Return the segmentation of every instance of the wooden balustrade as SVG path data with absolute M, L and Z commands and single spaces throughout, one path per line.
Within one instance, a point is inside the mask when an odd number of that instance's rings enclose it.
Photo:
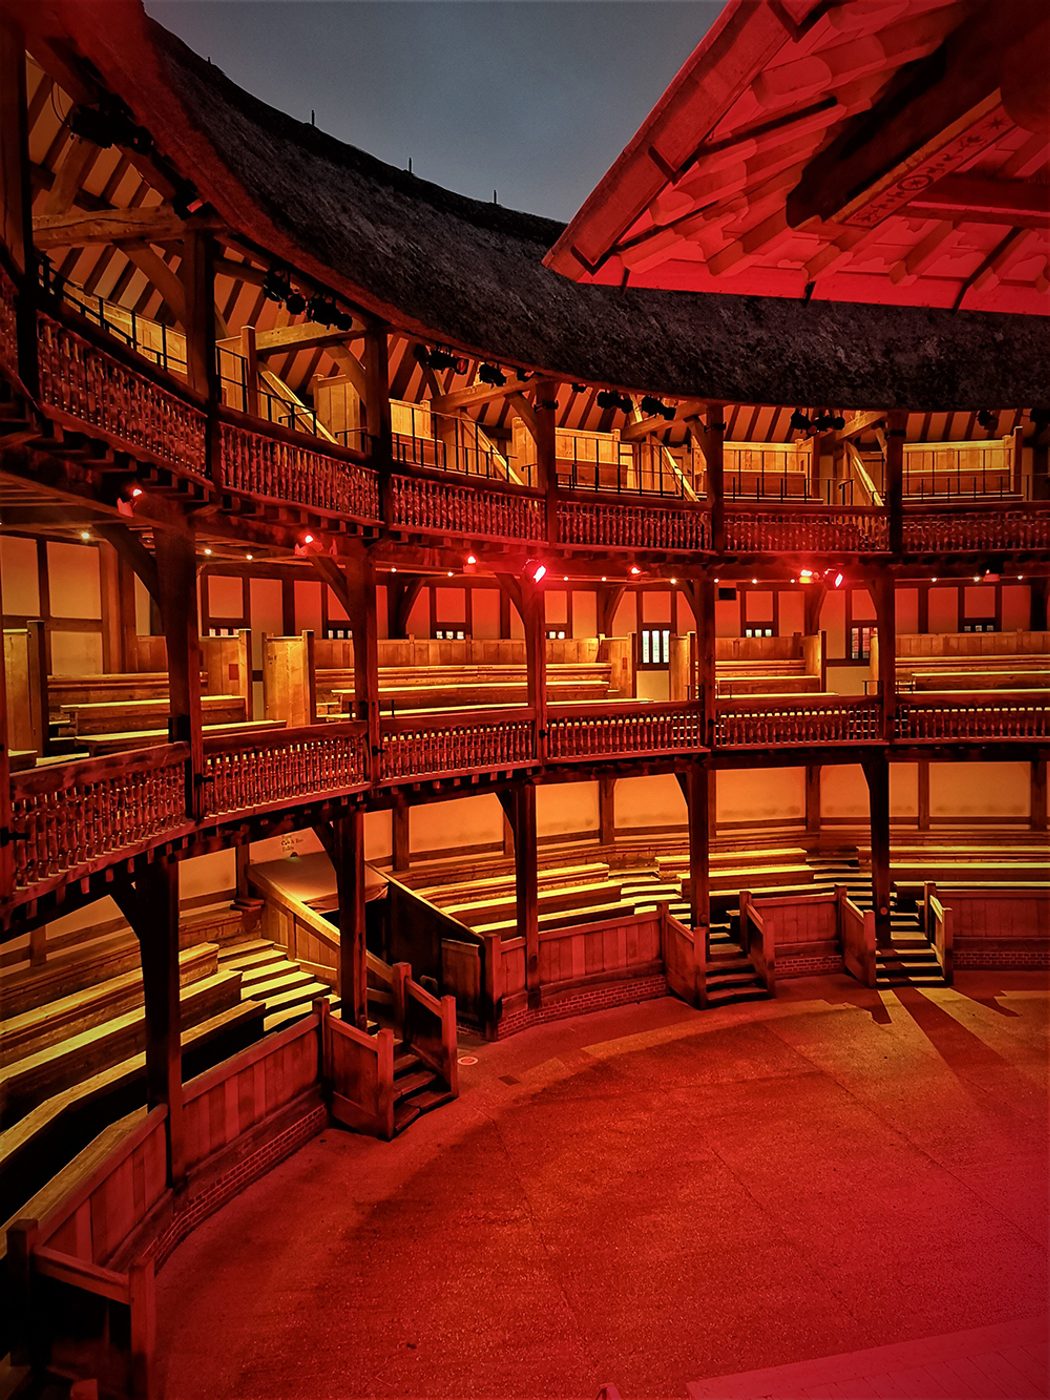
M 838 910 L 838 935 L 841 942 L 845 970 L 864 986 L 874 988 L 876 984 L 876 948 L 875 915 L 873 910 L 863 911 L 849 899 L 847 886 L 836 886 L 835 893 Z
M 868 554 L 889 551 L 888 518 L 882 510 L 864 507 L 804 506 L 784 504 L 775 509 L 762 509 L 727 506 L 725 516 L 726 550 L 731 553 L 787 553 L 792 552 L 846 554 Z
M 92 337 L 74 331 L 52 317 L 41 313 L 37 319 L 40 390 L 41 403 L 60 417 L 140 459 L 202 478 L 206 475 L 206 419 L 203 410 L 162 382 L 167 376 L 154 366 L 140 372 L 122 357 L 117 346 L 104 348 Z
M 778 697 L 767 700 L 743 699 L 719 703 L 716 719 L 716 743 L 718 748 L 761 747 L 836 743 L 851 744 L 878 741 L 881 737 L 881 709 L 877 699 L 865 697 L 836 697 L 816 702 L 800 698 Z
M 0 261 L 0 369 L 9 379 L 16 380 L 20 377 L 17 325 L 16 299 L 18 294 L 15 282 L 8 272 L 2 261 Z
M 458 1094 L 457 1013 L 457 996 L 449 994 L 439 998 L 432 995 L 411 977 L 411 966 L 405 962 L 394 966 L 394 1012 L 398 1030 L 403 1044 L 408 1047 L 447 1084 L 453 1096 Z
M 22 772 L 12 778 L 12 816 L 16 889 L 36 895 L 42 885 L 59 884 L 153 845 L 162 838 L 176 835 L 189 827 L 186 805 L 186 767 L 189 757 L 189 745 L 176 744 Z
M 207 818 L 245 811 L 267 810 L 310 797 L 337 796 L 364 789 L 368 785 L 367 726 L 362 722 L 350 721 L 337 724 L 311 726 L 238 736 L 206 735 L 204 743 L 204 794 L 202 815 Z
M 451 482 L 430 477 L 395 474 L 390 477 L 390 525 L 395 529 L 424 534 L 457 535 L 472 539 L 514 540 L 540 543 L 546 536 L 545 504 L 540 496 L 511 488 L 502 489 Z
M 315 1008 L 320 1019 L 323 1051 L 323 1079 L 328 1089 L 329 1110 L 333 1119 L 344 1126 L 390 1141 L 395 1133 L 394 1034 L 389 1028 L 380 1029 L 376 1035 L 372 1035 L 341 1019 L 331 1016 L 328 1001 L 318 1001 Z
M 314 441 L 304 442 L 301 436 L 272 426 L 263 432 L 243 427 L 224 417 L 219 426 L 216 483 L 226 490 L 260 500 L 304 506 L 326 514 L 344 516 L 370 523 L 378 522 L 380 512 L 377 473 L 354 458 L 352 453 L 335 448 L 323 448 Z
M 946 984 L 951 985 L 954 977 L 954 923 L 953 910 L 942 903 L 934 883 L 926 882 L 923 886 L 923 896 L 920 906 L 920 915 L 924 933 L 935 952 Z
M 699 706 L 673 702 L 637 705 L 614 701 L 604 705 L 581 707 L 549 707 L 548 715 L 547 758 L 553 762 L 662 754 L 694 753 L 704 747 L 703 714 Z
M 603 547 L 693 553 L 710 549 L 710 514 L 701 507 L 682 505 L 667 507 L 645 502 L 631 503 L 598 499 L 583 501 L 560 498 L 557 507 L 558 542 L 565 546 Z
M 392 783 L 404 780 L 518 769 L 536 762 L 534 714 L 530 709 L 509 709 L 455 714 L 410 715 L 382 720 L 381 783 Z
M 899 698 L 896 719 L 896 737 L 900 740 L 933 740 L 940 741 L 963 740 L 1041 740 L 1050 737 L 1050 711 L 1042 700 L 1021 692 L 999 692 L 987 700 L 968 698 L 963 691 L 958 695 L 919 699 Z
M 903 553 L 936 556 L 961 552 L 1050 551 L 1050 504 L 1030 501 L 1020 506 L 1002 503 L 991 507 L 965 508 L 959 505 L 921 509 L 906 509 L 903 521 Z

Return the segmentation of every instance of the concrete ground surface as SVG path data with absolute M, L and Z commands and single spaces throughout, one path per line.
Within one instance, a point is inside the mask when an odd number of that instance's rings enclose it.
M 328 1397 L 469 1397 L 480 1400 L 594 1396 L 601 1382 L 615 1382 L 625 1400 L 686 1396 L 688 1384 L 930 1338 L 972 1329 L 1021 1328 L 1029 1342 L 1047 1305 L 1048 1186 L 1047 987 L 1036 974 L 960 974 L 955 988 L 868 992 L 842 976 L 784 982 L 775 1000 L 698 1013 L 669 998 L 542 1027 L 495 1045 L 462 1045 L 461 1096 L 388 1145 L 331 1128 L 241 1195 L 178 1248 L 158 1279 L 159 1344 L 168 1400 L 323 1400 Z M 939 1381 L 931 1396 L 1011 1396 L 1001 1381 L 973 1380 Z M 1048 1394 L 1029 1377 L 1017 1394 Z

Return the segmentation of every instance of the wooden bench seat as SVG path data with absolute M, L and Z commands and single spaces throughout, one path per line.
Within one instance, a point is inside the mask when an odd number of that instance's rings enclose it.
M 1021 858 L 1005 861 L 949 859 L 925 856 L 912 860 L 894 860 L 891 856 L 891 874 L 894 880 L 905 883 L 921 883 L 925 881 L 952 884 L 962 881 L 976 881 L 981 883 L 1005 885 L 1027 880 L 1040 880 L 1046 875 L 1048 864 L 1046 856 L 1032 859 Z
M 541 912 L 552 911 L 568 912 L 591 903 L 621 899 L 622 886 L 619 881 L 604 880 L 586 884 L 540 888 L 536 899 Z M 515 889 L 502 893 L 493 893 L 486 897 L 453 903 L 443 902 L 438 907 L 469 927 L 473 927 L 480 921 L 513 916 L 517 905 Z
M 170 710 L 168 697 L 159 698 L 67 704 L 63 706 L 61 712 L 62 720 L 69 723 L 76 737 L 109 733 L 129 720 L 144 722 L 154 728 L 166 726 Z M 203 695 L 201 699 L 202 716 L 207 723 L 243 723 L 247 721 L 246 699 L 239 695 Z
M 135 673 L 103 673 L 79 676 L 50 675 L 47 684 L 49 705 L 53 716 L 68 706 L 91 703 L 114 703 L 143 700 L 168 701 L 169 678 L 166 671 Z
M 11 1123 L 51 1096 L 104 1069 L 132 1056 L 144 1048 L 145 1024 L 142 1006 L 92 1026 L 79 1033 L 6 1065 L 0 1071 L 0 1117 Z M 183 1028 L 195 1025 L 240 1001 L 240 973 L 230 971 L 219 971 L 214 974 L 189 983 L 181 989 L 181 1015 Z
M 83 737 L 79 740 L 85 753 L 92 758 L 116 752 L 154 746 L 167 742 L 167 730 L 139 730 L 127 732 L 101 733 Z M 235 722 L 208 724 L 202 725 L 202 734 L 207 735 L 226 735 L 231 736 L 282 729 L 286 726 L 284 720 L 244 720 Z
M 514 887 L 515 873 L 511 870 L 496 874 L 430 884 L 413 884 L 413 888 L 431 902 L 436 903 L 475 893 L 480 897 Z M 561 866 L 538 870 L 537 885 L 539 889 L 588 883 L 609 878 L 608 862 L 596 861 L 573 866 Z
M 821 680 L 820 676 L 779 674 L 770 672 L 759 675 L 742 674 L 731 677 L 717 676 L 716 681 L 717 694 L 722 698 L 761 694 L 789 695 L 808 693 L 821 693 Z
M 91 1027 L 142 1004 L 143 992 L 141 968 L 133 967 L 110 978 L 87 985 L 0 1020 L 0 1065 L 4 1065 L 72 1036 L 78 1035 Z M 218 950 L 214 944 L 199 944 L 179 952 L 180 984 L 184 986 L 215 973 L 218 966 Z M 9 1010 L 5 996 L 3 1010 Z
M 969 669 L 934 671 L 926 670 L 910 672 L 910 681 L 916 692 L 937 691 L 983 691 L 1043 689 L 1050 689 L 1050 664 L 1040 667 L 1032 667 L 992 669 Z
M 540 931 L 565 929 L 583 924 L 599 922 L 619 916 L 634 916 L 634 901 L 630 899 L 618 899 L 567 910 L 557 910 L 539 911 L 538 922 Z M 477 934 L 498 934 L 506 940 L 517 936 L 517 917 L 508 917 L 490 922 L 477 924 L 472 927 Z
M 108 934 L 96 939 L 87 938 L 88 931 L 83 929 L 84 942 L 64 952 L 49 955 L 46 962 L 39 966 L 27 966 L 3 975 L 0 1008 L 6 1018 L 19 1016 L 48 1002 L 55 1001 L 110 978 L 140 967 L 140 954 L 137 940 L 129 930 Z
M 780 846 L 746 851 L 734 850 L 714 851 L 710 853 L 709 862 L 712 872 L 726 868 L 738 869 L 742 866 L 756 870 L 787 865 L 800 866 L 806 863 L 806 850 L 798 846 Z M 687 842 L 679 849 L 670 851 L 657 857 L 656 868 L 661 875 L 677 878 L 679 872 L 688 872 L 689 856 Z
M 770 658 L 720 657 L 716 658 L 715 669 L 716 676 L 772 674 L 781 675 L 805 674 L 806 663 L 803 657 Z

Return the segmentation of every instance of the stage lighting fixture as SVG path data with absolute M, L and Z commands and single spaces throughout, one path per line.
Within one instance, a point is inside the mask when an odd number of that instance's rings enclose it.
M 496 366 L 484 363 L 479 366 L 478 373 L 478 380 L 483 384 L 495 387 L 502 387 L 506 382 L 506 375 Z
M 989 432 L 994 430 L 998 424 L 998 414 L 988 409 L 982 409 L 978 411 L 976 416 L 979 426 Z
M 205 206 L 206 201 L 199 196 L 192 184 L 188 182 L 181 182 L 172 197 L 172 207 L 175 213 L 182 219 L 186 219 L 202 210 Z
M 526 563 L 524 571 L 527 577 L 534 583 L 538 584 L 545 576 L 547 572 L 547 566 L 538 560 L 530 560 Z
M 810 431 L 812 426 L 810 418 L 800 410 L 796 409 L 792 413 L 789 426 L 795 432 L 806 433 Z
M 307 303 L 305 297 L 302 292 L 293 289 L 285 299 L 285 309 L 293 316 L 300 315 L 305 311 Z
M 270 268 L 265 276 L 262 290 L 265 298 L 275 302 L 284 302 L 293 290 L 286 275 L 274 268 Z

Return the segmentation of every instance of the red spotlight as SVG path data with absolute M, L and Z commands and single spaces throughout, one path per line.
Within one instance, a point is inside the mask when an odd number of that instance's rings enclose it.
M 799 572 L 798 578 L 800 583 L 807 584 L 813 582 L 816 576 L 814 570 L 807 568 L 802 568 Z
M 533 560 L 528 560 L 525 567 L 525 572 L 528 578 L 534 583 L 538 584 L 545 576 L 547 572 L 547 566 L 539 561 Z
M 477 557 L 473 554 L 469 554 L 466 559 L 467 566 L 473 566 L 477 564 Z
M 629 571 L 632 576 L 636 576 L 640 575 L 641 571 L 639 567 L 635 565 L 632 565 Z
M 136 486 L 131 489 L 130 494 L 131 498 L 134 499 L 140 497 L 143 493 L 142 488 Z
M 844 581 L 844 574 L 837 566 L 826 569 L 823 574 L 824 581 L 831 587 L 835 589 L 840 589 Z

